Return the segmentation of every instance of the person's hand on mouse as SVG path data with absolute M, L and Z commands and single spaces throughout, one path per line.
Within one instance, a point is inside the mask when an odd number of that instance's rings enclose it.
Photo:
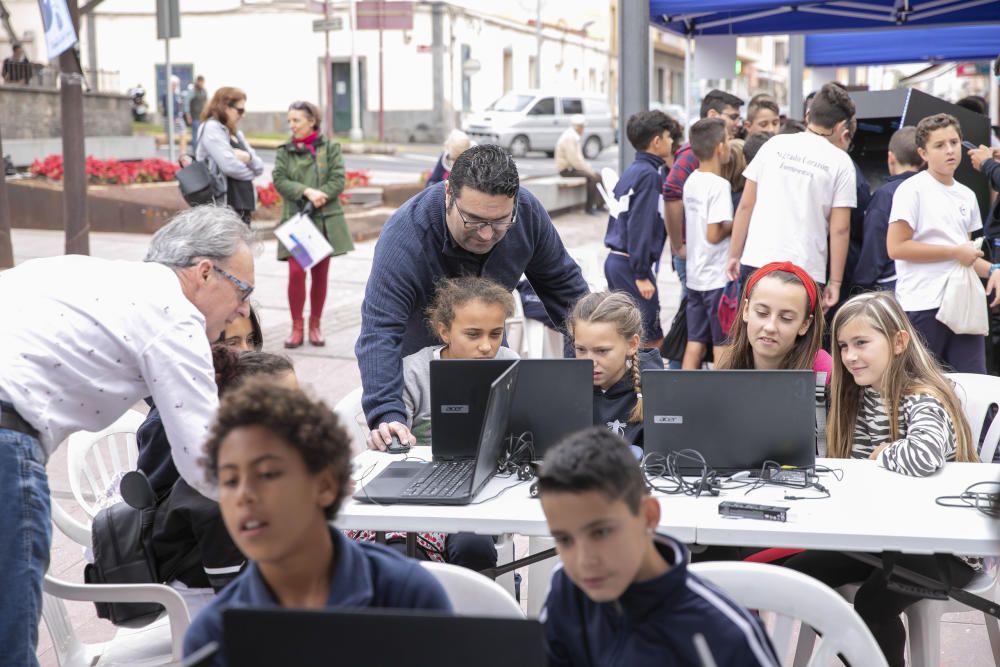
M 368 448 L 379 451 L 386 451 L 388 445 L 393 435 L 397 437 L 401 443 L 410 445 L 411 446 L 416 445 L 416 439 L 405 424 L 398 422 L 391 422 L 387 423 L 383 422 L 375 429 L 369 432 L 367 444 Z

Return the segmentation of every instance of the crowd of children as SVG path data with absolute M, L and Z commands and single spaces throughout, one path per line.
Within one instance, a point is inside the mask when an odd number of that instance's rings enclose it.
M 829 397 L 825 443 L 829 457 L 866 459 L 894 473 L 926 478 L 951 461 L 978 461 L 977 446 L 946 370 L 985 373 L 984 336 L 955 331 L 937 319 L 951 272 L 970 266 L 1000 303 L 1000 273 L 969 240 L 983 225 L 976 196 L 953 177 L 964 152 L 958 120 L 942 113 L 895 131 L 889 142 L 886 181 L 872 193 L 848 151 L 857 130 L 854 104 L 844 87 L 828 83 L 811 98 L 805 123 L 785 122 L 772 97 L 752 97 L 741 122 L 742 99 L 721 91 L 710 91 L 683 147 L 675 145 L 680 125 L 661 111 L 640 112 L 627 120 L 626 136 L 638 153 L 612 193 L 621 206 L 607 221 L 605 274 L 609 290 L 581 297 L 564 323 L 576 357 L 593 361 L 593 428 L 571 436 L 549 451 L 538 472 L 537 489 L 561 563 L 551 581 L 541 618 L 550 665 L 700 664 L 695 636 L 702 635 L 718 665 L 776 666 L 779 661 L 759 619 L 686 569 L 690 554 L 684 544 L 658 532 L 661 505 L 649 494 L 636 460 L 643 454 L 642 370 L 664 368 L 657 268 L 667 242 L 686 293 L 685 330 L 682 368 L 813 370 Z M 328 524 L 351 488 L 349 438 L 329 408 L 298 389 L 288 360 L 259 352 L 261 327 L 255 315 L 225 331 L 215 351 L 222 404 L 203 459 L 209 475 L 219 483 L 219 504 L 187 492 L 172 466 L 155 408 L 140 434 L 141 460 L 163 505 L 157 526 L 163 560 L 173 562 L 200 548 L 203 557 L 175 576 L 182 586 L 215 588 L 217 595 L 194 621 L 184 641 L 188 655 L 221 638 L 223 610 L 242 606 L 303 608 L 386 607 L 450 611 L 449 599 L 435 579 L 405 556 L 405 533 L 388 533 L 386 545 L 375 544 L 374 531 L 339 532 Z M 430 362 L 439 359 L 518 359 L 502 342 L 514 305 L 510 291 L 485 277 L 466 276 L 442 281 L 425 316 L 439 342 L 402 359 L 407 424 L 370 432 L 368 447 L 384 451 L 394 434 L 408 446 L 431 443 Z M 840 553 L 805 550 L 782 563 L 834 586 L 859 583 L 855 606 L 892 666 L 903 665 L 905 634 L 899 615 L 919 597 L 889 588 L 880 571 Z M 482 570 L 496 565 L 496 552 L 490 536 L 422 532 L 417 537 L 418 557 Z M 962 586 L 982 567 L 978 559 L 947 558 L 949 582 Z M 930 556 L 903 556 L 899 564 L 933 576 L 943 562 Z M 205 541 L 218 535 L 225 563 L 217 563 Z M 730 309 L 731 326 L 719 313 Z M 227 664 L 222 650 L 214 664 Z

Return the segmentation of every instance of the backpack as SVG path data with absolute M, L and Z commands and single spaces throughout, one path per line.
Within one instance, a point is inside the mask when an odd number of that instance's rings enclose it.
M 94 562 L 85 566 L 84 581 L 89 584 L 140 584 L 161 583 L 172 580 L 176 575 L 200 562 L 200 552 L 195 548 L 168 573 L 159 573 L 152 545 L 153 525 L 157 508 L 156 502 L 139 510 L 123 501 L 100 511 L 93 520 L 91 530 Z M 156 620 L 164 610 L 161 604 L 149 602 L 126 603 L 120 602 L 94 602 L 98 617 L 109 620 L 116 626 L 134 628 L 142 627 Z M 149 481 L 142 477 L 148 487 Z M 130 497 L 123 491 L 125 498 Z
M 687 330 L 686 307 L 688 299 L 686 294 L 682 299 L 677 311 L 673 319 L 670 327 L 661 345 L 660 350 L 662 358 L 671 361 L 679 361 L 683 359 L 685 349 L 687 342 Z
M 175 178 L 177 182 L 182 196 L 187 204 L 191 207 L 208 204 L 214 204 L 223 194 L 217 191 L 215 180 L 206 160 L 199 161 L 191 151 L 186 155 L 191 158 L 192 162 L 175 173 Z M 205 126 L 203 123 L 199 129 L 198 140 L 203 135 Z

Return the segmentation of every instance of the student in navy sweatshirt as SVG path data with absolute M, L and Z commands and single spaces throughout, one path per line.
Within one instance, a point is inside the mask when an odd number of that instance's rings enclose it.
M 614 189 L 613 197 L 621 202 L 628 201 L 628 208 L 617 215 L 609 215 L 607 231 L 604 242 L 610 252 L 605 263 L 605 275 L 610 289 L 624 291 L 632 295 L 642 312 L 648 346 L 658 348 L 664 337 L 660 322 L 660 306 L 654 267 L 659 261 L 666 241 L 666 230 L 660 207 L 660 192 L 664 176 L 665 161 L 672 159 L 673 137 L 677 123 L 662 111 L 640 111 L 629 118 L 626 135 L 636 151 L 635 160 L 624 172 Z
M 648 369 L 663 370 L 663 362 L 658 350 L 654 348 L 641 348 L 643 337 L 642 313 L 630 295 L 623 292 L 602 292 L 586 295 L 575 306 L 566 325 L 573 338 L 575 357 L 589 359 L 593 361 L 594 425 L 602 426 L 619 436 L 635 448 L 636 455 L 640 457 L 643 444 L 643 424 L 641 390 L 641 371 Z
M 185 657 L 214 641 L 223 646 L 222 616 L 226 609 L 245 607 L 278 607 L 300 609 L 348 608 L 378 608 L 452 610 L 446 593 L 432 576 L 413 561 L 382 545 L 353 542 L 328 524 L 349 492 L 351 455 L 348 437 L 331 410 L 298 390 L 252 381 L 224 397 L 205 449 L 206 474 L 218 482 L 220 507 L 226 527 L 239 549 L 252 561 L 193 621 L 184 638 Z M 224 667 L 227 663 L 224 646 L 212 661 L 213 667 Z M 330 646 L 331 660 L 337 648 Z
M 553 322 L 564 323 L 573 303 L 589 291 L 578 264 L 569 256 L 543 205 L 527 191 L 519 188 L 519 178 L 515 162 L 505 150 L 492 144 L 471 147 L 457 158 L 446 182 L 426 189 L 409 200 L 387 222 L 378 241 L 362 307 L 362 327 L 355 349 L 364 390 L 362 404 L 371 432 L 368 447 L 384 449 L 393 434 L 412 445 L 417 441 L 406 427 L 406 411 L 402 396 L 403 383 L 402 358 L 435 343 L 424 323 L 424 313 L 441 279 L 469 275 L 490 278 L 512 291 L 524 273 Z
M 894 291 L 896 279 L 895 263 L 888 255 L 886 242 L 893 197 L 900 184 L 918 172 L 923 162 L 917 151 L 915 126 L 905 126 L 896 131 L 890 139 L 887 160 L 889 177 L 872 195 L 865 214 L 860 254 L 854 276 L 854 285 L 858 291 Z
M 655 532 L 660 520 L 660 503 L 647 493 L 640 468 L 621 440 L 603 429 L 593 428 L 570 436 L 546 455 L 536 484 L 541 502 L 562 566 L 553 573 L 547 599 L 539 620 L 543 622 L 550 667 L 634 667 L 714 664 L 720 667 L 777 667 L 780 663 L 760 622 L 716 587 L 687 571 L 687 550 L 680 542 Z M 695 645 L 695 635 L 702 635 L 715 663 L 704 662 Z

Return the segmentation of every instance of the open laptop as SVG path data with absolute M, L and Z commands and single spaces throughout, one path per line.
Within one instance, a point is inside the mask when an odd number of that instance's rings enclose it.
M 515 362 L 491 383 L 484 417 L 481 422 L 476 449 L 468 455 L 444 459 L 436 456 L 432 462 L 416 461 L 400 461 L 392 463 L 371 480 L 366 482 L 354 495 L 355 500 L 385 504 L 401 503 L 414 504 L 445 504 L 468 505 L 479 491 L 498 470 L 498 462 L 505 449 L 505 428 L 509 418 L 510 404 L 518 374 L 519 362 Z
M 710 470 L 727 473 L 743 470 L 759 470 L 765 461 L 774 461 L 781 465 L 806 466 L 815 464 L 816 439 L 815 372 L 807 370 L 716 370 L 708 371 L 651 370 L 642 372 L 644 451 L 664 454 L 685 449 L 696 450 L 703 456 Z M 680 460 L 681 473 L 701 474 L 700 465 L 692 461 Z
M 437 612 L 385 609 L 291 610 L 271 609 L 229 609 L 223 613 L 223 643 L 228 664 L 243 667 L 273 667 L 279 665 L 294 665 L 298 667 L 427 667 L 545 667 L 546 663 L 542 625 L 535 620 L 454 616 Z
M 590 427 L 593 423 L 592 361 L 583 359 L 524 359 L 517 361 L 518 373 L 506 434 L 516 437 L 531 431 L 535 460 L 541 460 L 549 449 L 569 434 Z M 475 445 L 485 411 L 489 388 L 494 379 L 515 362 L 511 360 L 435 360 L 430 363 L 432 450 L 435 459 L 470 455 Z

